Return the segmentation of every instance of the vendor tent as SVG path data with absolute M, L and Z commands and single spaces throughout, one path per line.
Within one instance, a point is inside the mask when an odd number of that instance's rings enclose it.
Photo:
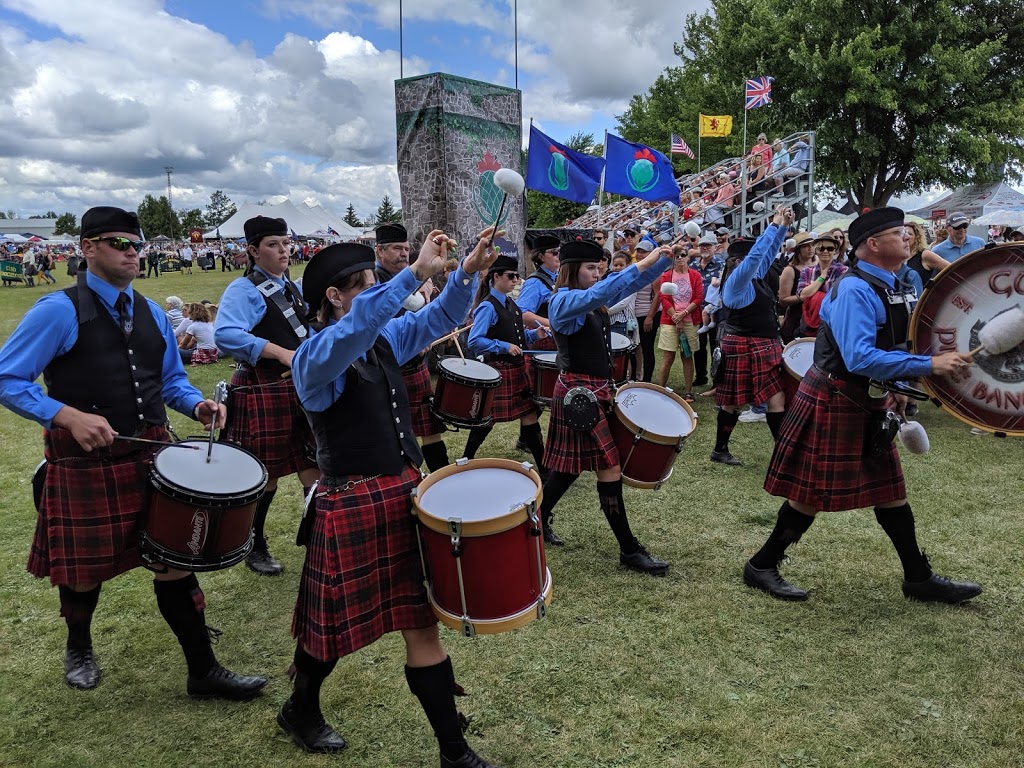
M 244 222 L 252 217 L 261 216 L 284 219 L 290 231 L 300 237 L 316 237 L 318 232 L 327 232 L 332 228 L 342 239 L 355 239 L 360 233 L 339 220 L 319 205 L 311 206 L 305 203 L 297 206 L 288 199 L 276 204 L 268 205 L 244 204 L 227 220 L 204 234 L 204 239 L 236 239 L 244 237 Z
M 909 213 L 929 220 L 944 219 L 953 212 L 961 212 L 973 219 L 995 211 L 1004 210 L 1024 205 L 1024 194 L 1002 181 L 987 184 L 971 185 L 959 188 L 920 208 Z

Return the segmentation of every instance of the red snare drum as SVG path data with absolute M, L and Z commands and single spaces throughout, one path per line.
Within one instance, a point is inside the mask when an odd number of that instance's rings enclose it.
M 628 362 L 637 346 L 632 341 L 628 336 L 615 332 L 611 332 L 611 346 L 612 380 L 617 385 L 623 384 L 627 381 Z
M 534 397 L 534 402 L 544 408 L 550 407 L 551 401 L 559 374 L 556 351 L 548 353 L 536 354 L 531 356 L 532 374 Z
M 211 571 L 227 568 L 243 560 L 253 547 L 252 524 L 258 499 L 263 495 L 268 479 L 266 468 L 254 455 L 232 444 L 221 442 L 213 443 L 211 462 L 206 461 L 208 446 L 207 441 L 191 440 L 179 444 L 197 446 L 199 450 L 168 446 L 161 449 L 153 456 L 150 479 L 153 490 L 140 541 L 140 556 L 145 566 L 157 571 L 165 570 L 161 565 L 189 571 Z
M 417 528 L 429 600 L 440 622 L 469 636 L 509 631 L 544 617 L 552 594 L 551 574 L 546 566 L 538 504 L 541 493 L 540 477 L 528 465 L 504 459 L 462 459 L 427 476 L 413 493 L 413 506 L 419 521 Z
M 673 465 L 686 439 L 695 430 L 697 416 L 688 404 L 669 389 L 643 382 L 632 382 L 618 389 L 614 403 L 613 418 L 609 420 L 609 425 L 619 453 L 623 483 L 636 488 L 656 489 L 666 482 L 672 473 Z
M 500 371 L 477 360 L 454 357 L 441 358 L 438 364 L 438 378 L 430 409 L 438 419 L 457 427 L 471 428 L 489 425 L 492 420 L 490 414 L 492 401 L 501 380 Z
M 810 369 L 813 363 L 814 350 L 816 338 L 798 338 L 788 343 L 783 349 L 782 358 L 784 370 L 788 375 L 784 377 L 783 382 L 786 404 L 791 403 L 795 397 L 801 381 Z

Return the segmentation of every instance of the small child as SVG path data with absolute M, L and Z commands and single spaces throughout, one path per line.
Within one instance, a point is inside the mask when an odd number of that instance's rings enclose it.
M 713 315 L 722 307 L 721 299 L 720 284 L 720 279 L 716 277 L 711 279 L 705 298 L 705 302 L 702 311 L 702 326 L 697 330 L 698 334 L 704 334 L 717 325 Z

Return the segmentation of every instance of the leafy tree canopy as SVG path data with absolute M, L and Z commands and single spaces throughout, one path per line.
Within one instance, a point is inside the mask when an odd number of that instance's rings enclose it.
M 211 194 L 210 203 L 206 206 L 206 210 L 204 228 L 212 229 L 219 226 L 237 212 L 237 207 L 229 197 L 222 190 L 216 190 Z
M 161 234 L 176 239 L 183 237 L 181 226 L 176 213 L 171 210 L 166 196 L 155 197 L 148 193 L 138 207 L 137 213 L 142 231 L 146 238 L 150 240 Z
M 72 212 L 65 212 L 57 217 L 54 229 L 54 234 L 59 235 L 70 235 L 74 236 L 79 234 L 80 230 L 77 224 L 77 218 Z

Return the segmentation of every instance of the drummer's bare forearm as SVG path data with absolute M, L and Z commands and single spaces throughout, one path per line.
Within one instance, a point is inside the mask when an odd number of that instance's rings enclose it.
M 294 350 L 288 350 L 269 341 L 260 353 L 260 358 L 274 360 L 290 368 L 294 354 Z
M 550 327 L 550 323 L 548 319 L 542 317 L 532 312 L 523 312 L 523 318 L 526 324 L 528 324 L 534 327 L 538 325 L 548 328 Z

